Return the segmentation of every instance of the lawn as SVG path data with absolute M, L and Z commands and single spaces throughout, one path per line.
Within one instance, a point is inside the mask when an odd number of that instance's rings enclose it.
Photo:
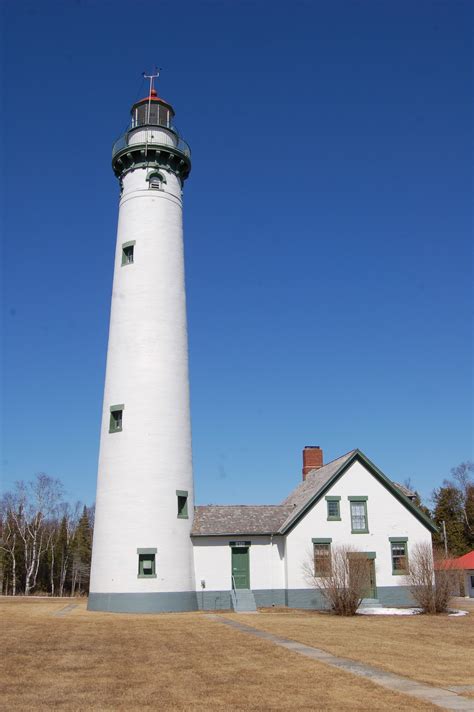
M 333 654 L 373 665 L 404 676 L 439 687 L 454 685 L 474 685 L 474 611 L 471 607 L 471 613 L 465 617 L 431 616 L 359 616 L 344 618 L 327 614 L 307 612 L 283 612 L 261 613 L 257 616 L 239 616 L 238 620 L 253 626 L 327 651 Z
M 367 680 L 352 676 L 222 625 L 199 613 L 147 615 L 88 613 L 83 601 L 71 601 L 78 606 L 58 616 L 70 600 L 0 598 L 0 642 L 1 650 L 0 697 L 3 709 L 17 712 L 41 710 L 187 710 L 382 710 L 439 710 L 439 708 L 386 690 Z M 293 615 L 286 617 L 266 614 L 251 617 L 251 624 L 284 628 L 287 634 L 291 626 L 301 639 L 305 632 L 318 643 L 317 623 L 353 626 L 352 621 Z M 360 631 L 370 635 L 384 623 L 361 621 Z

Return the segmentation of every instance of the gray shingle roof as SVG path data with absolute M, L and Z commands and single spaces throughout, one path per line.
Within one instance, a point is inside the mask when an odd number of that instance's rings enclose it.
M 414 492 L 403 485 L 399 483 L 395 482 L 392 483 L 403 493 L 406 497 L 410 498 L 415 498 L 416 496 L 415 492 Z
M 235 536 L 250 535 L 275 534 L 293 509 L 293 505 L 208 505 L 195 507 L 194 521 L 191 536 L 198 536 L 237 535 Z
M 302 511 L 310 499 L 312 499 L 347 461 L 351 458 L 355 451 L 355 449 L 338 458 L 318 469 L 312 470 L 307 474 L 306 479 L 299 484 L 282 503 L 282 505 L 291 507 L 290 512 L 287 518 L 282 524 L 282 529 Z

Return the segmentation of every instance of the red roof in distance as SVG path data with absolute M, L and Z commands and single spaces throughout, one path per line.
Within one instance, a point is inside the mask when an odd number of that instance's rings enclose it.
M 474 550 L 462 556 L 452 559 L 441 560 L 435 563 L 435 570 L 463 570 L 474 569 Z

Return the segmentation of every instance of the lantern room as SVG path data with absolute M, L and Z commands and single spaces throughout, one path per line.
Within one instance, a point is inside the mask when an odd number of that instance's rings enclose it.
M 156 90 L 152 88 L 149 96 L 142 99 L 134 104 L 131 110 L 131 128 L 147 125 L 160 126 L 171 129 L 174 116 L 174 111 L 172 106 L 158 96 Z

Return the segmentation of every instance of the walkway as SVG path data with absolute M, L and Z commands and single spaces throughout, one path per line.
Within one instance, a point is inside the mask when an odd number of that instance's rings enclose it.
M 229 619 L 217 614 L 207 614 L 206 618 L 219 622 L 243 632 L 268 641 L 279 646 L 358 676 L 364 677 L 381 686 L 396 692 L 413 696 L 448 710 L 461 710 L 474 712 L 474 700 L 459 696 L 456 692 L 436 687 L 392 673 L 384 671 L 378 668 L 348 659 L 335 656 L 321 649 L 312 647 L 253 627 L 235 620 Z

